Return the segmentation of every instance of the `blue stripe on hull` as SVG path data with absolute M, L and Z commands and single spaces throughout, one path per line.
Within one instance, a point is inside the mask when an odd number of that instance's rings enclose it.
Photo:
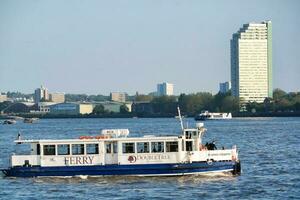
M 51 176 L 68 176 L 85 175 L 94 176 L 117 175 L 180 175 L 198 173 L 204 172 L 223 171 L 234 171 L 235 162 L 214 162 L 210 164 L 203 162 L 197 162 L 195 163 L 189 163 L 181 164 L 183 163 L 173 164 L 147 164 L 125 165 L 107 165 L 99 166 L 101 165 L 93 166 L 74 166 L 52 167 L 42 167 L 38 166 L 26 167 L 13 167 L 3 171 L 6 176 L 21 177 Z

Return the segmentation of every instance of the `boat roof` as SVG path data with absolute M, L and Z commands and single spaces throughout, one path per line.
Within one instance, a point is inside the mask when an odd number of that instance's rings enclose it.
M 173 136 L 168 135 L 156 136 L 150 135 L 146 135 L 142 137 L 128 137 L 110 138 L 98 139 L 94 138 L 90 139 L 78 139 L 80 138 L 72 139 L 55 139 L 57 140 L 49 139 L 26 139 L 16 140 L 13 142 L 18 143 L 63 143 L 88 143 L 104 141 L 129 141 L 127 142 L 133 141 L 131 142 L 140 141 L 147 141 L 170 140 L 176 140 L 179 138 L 181 138 L 181 136 L 176 135 L 178 136 L 172 135 Z

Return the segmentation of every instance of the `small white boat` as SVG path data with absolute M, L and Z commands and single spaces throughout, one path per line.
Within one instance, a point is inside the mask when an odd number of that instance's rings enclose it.
M 207 173 L 231 172 L 234 174 L 240 174 L 241 167 L 236 146 L 229 149 L 216 150 L 216 147 L 211 148 L 202 144 L 202 137 L 206 130 L 203 126 L 203 123 L 197 123 L 195 128 L 184 128 L 180 116 L 182 130 L 179 135 L 167 136 L 156 136 L 152 135 L 140 137 L 129 137 L 129 129 L 114 129 L 102 130 L 101 135 L 95 136 L 82 136 L 77 139 L 39 140 L 23 140 L 19 137 L 15 142 L 17 145 L 24 144 L 29 144 L 29 155 L 14 154 L 10 156 L 11 165 L 2 171 L 6 176 L 19 177 L 60 176 L 101 176 L 114 175 L 137 176 L 164 176 L 185 175 Z
M 202 112 L 194 118 L 196 119 L 194 120 L 219 120 L 232 119 L 232 114 L 230 113 L 211 113 L 207 111 L 203 111 L 205 112 Z
M 10 119 L 8 120 L 6 120 L 2 123 L 5 124 L 16 124 L 16 120 Z

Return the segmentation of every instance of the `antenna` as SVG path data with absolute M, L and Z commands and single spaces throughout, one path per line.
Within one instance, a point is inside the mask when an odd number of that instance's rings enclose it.
M 180 110 L 179 106 L 177 107 L 179 118 L 181 125 L 182 131 L 184 128 L 183 123 Z

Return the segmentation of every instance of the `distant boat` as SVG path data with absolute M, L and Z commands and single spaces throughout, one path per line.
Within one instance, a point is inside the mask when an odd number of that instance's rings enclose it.
M 219 120 L 232 119 L 232 114 L 230 113 L 211 113 L 207 111 L 203 111 L 205 112 L 202 112 L 195 117 L 196 122 L 197 121 L 206 120 Z
M 22 121 L 25 123 L 33 123 L 39 119 L 37 118 L 26 118 Z
M 2 123 L 5 124 L 16 124 L 16 120 L 13 120 L 9 119 L 11 120 L 6 120 Z

